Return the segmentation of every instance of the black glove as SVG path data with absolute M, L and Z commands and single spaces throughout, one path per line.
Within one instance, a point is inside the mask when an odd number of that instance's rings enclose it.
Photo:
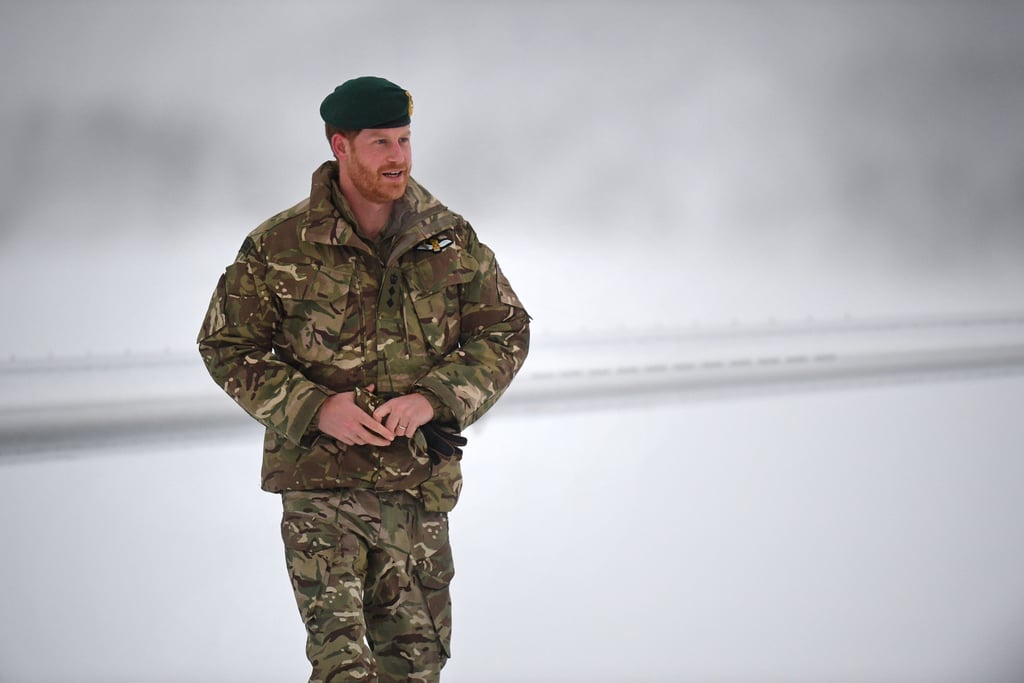
M 440 463 L 442 459 L 453 458 L 459 460 L 462 456 L 461 448 L 467 444 L 467 440 L 455 426 L 433 421 L 419 427 L 426 440 L 431 461 L 435 464 Z

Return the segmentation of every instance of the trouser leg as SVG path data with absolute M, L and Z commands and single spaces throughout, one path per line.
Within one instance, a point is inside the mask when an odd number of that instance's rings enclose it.
M 446 515 L 424 512 L 420 503 L 411 498 L 397 497 L 398 504 L 382 501 L 380 544 L 369 554 L 365 602 L 365 614 L 369 638 L 377 664 L 381 683 L 436 683 L 450 654 L 451 610 L 449 585 L 454 573 Z
M 309 683 L 338 683 L 342 681 L 361 681 L 375 683 L 377 679 L 375 661 L 365 641 L 366 628 L 363 612 L 363 587 L 366 575 L 368 550 L 364 539 L 338 522 L 338 501 L 329 493 L 288 492 L 283 495 L 282 535 L 285 547 L 286 562 L 298 607 L 307 631 L 307 655 L 312 667 Z
M 421 502 L 406 494 L 349 489 L 329 492 L 285 492 L 282 530 L 288 568 L 299 609 L 307 630 L 307 655 L 313 667 L 310 683 L 338 683 L 345 680 L 369 683 L 436 683 L 450 654 L 451 612 L 449 585 L 454 573 L 446 514 L 424 512 Z

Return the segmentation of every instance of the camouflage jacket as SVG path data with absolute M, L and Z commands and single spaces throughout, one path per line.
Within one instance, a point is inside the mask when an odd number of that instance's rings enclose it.
M 327 162 L 314 173 L 310 198 L 260 224 L 248 237 L 217 285 L 198 337 L 199 350 L 213 379 L 266 429 L 261 486 L 268 491 L 309 490 L 348 487 L 409 491 L 421 496 L 429 509 L 446 510 L 454 506 L 462 483 L 458 460 L 431 463 L 422 433 L 397 438 L 389 447 L 347 446 L 316 429 L 317 412 L 327 396 L 372 384 L 383 397 L 420 391 L 435 405 L 435 419 L 446 420 L 463 430 L 497 402 L 526 358 L 529 340 L 529 317 L 498 266 L 492 251 L 479 241 L 472 227 L 411 179 L 404 197 L 395 204 L 389 224 L 375 244 L 362 240 L 354 230 L 355 221 L 337 186 L 337 162 Z

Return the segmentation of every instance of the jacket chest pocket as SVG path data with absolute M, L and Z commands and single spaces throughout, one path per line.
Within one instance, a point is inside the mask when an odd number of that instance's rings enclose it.
M 356 335 L 359 316 L 352 315 L 350 302 L 353 273 L 352 266 L 330 267 L 313 264 L 270 264 L 267 279 L 268 288 L 280 304 L 281 320 L 277 342 L 279 346 L 287 348 L 298 358 L 313 362 L 334 363 Z
M 410 287 L 410 299 L 421 328 L 427 348 L 439 354 L 445 354 L 457 346 L 461 330 L 461 286 L 475 278 L 478 266 L 477 261 L 468 253 L 452 249 L 433 256 L 417 258 L 406 270 L 406 277 Z

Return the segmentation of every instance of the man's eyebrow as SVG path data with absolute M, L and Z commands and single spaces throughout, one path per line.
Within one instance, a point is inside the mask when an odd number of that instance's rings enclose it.
M 411 138 L 411 129 L 406 129 L 405 131 L 392 134 L 387 131 L 392 129 L 367 129 L 366 138 L 368 140 L 385 140 L 390 139 L 393 137 L 397 139 Z

